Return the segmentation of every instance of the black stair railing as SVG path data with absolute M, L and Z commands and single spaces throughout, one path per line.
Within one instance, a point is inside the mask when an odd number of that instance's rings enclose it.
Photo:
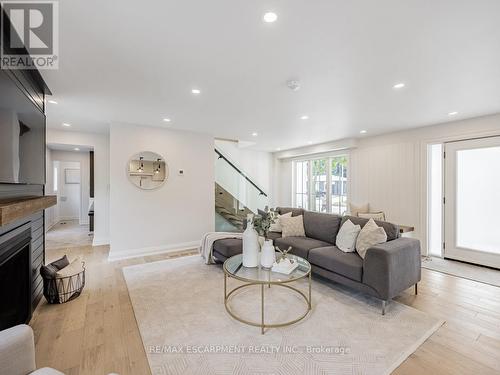
M 238 173 L 242 176 L 252 185 L 258 190 L 260 195 L 267 197 L 267 194 L 257 185 L 243 172 L 237 167 L 220 152 L 219 150 L 215 149 L 216 154 L 217 154 L 219 159 L 222 159 L 229 165 Z

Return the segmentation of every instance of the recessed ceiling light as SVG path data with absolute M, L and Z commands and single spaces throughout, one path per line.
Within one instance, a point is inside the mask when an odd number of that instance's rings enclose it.
M 310 118 L 308 117 L 310 116 L 305 115 L 301 116 L 302 121 L 303 120 L 306 120 Z
M 367 130 L 362 130 L 361 129 L 360 134 L 366 134 L 367 132 Z
M 201 90 L 199 89 L 192 89 L 191 92 L 196 95 L 200 94 L 201 92 Z
M 276 21 L 278 17 L 276 13 L 272 12 L 268 12 L 264 14 L 263 18 L 264 22 L 268 23 L 272 23 Z
M 258 133 L 257 132 L 253 132 L 252 135 L 253 137 L 257 137 L 258 135 Z
M 79 151 L 81 149 L 77 148 L 74 148 L 75 151 Z
M 164 118 L 163 121 L 166 122 L 171 122 L 171 119 L 169 118 Z
M 281 151 L 281 148 L 277 148 L 276 151 Z
M 58 104 L 58 102 L 54 100 L 48 100 L 49 103 L 54 104 Z
M 394 85 L 393 88 L 396 89 L 400 89 L 405 87 L 405 84 L 403 83 L 398 83 Z
M 312 144 L 313 142 L 312 141 L 308 141 L 308 144 Z
M 70 127 L 72 125 L 68 123 L 62 123 L 62 125 L 66 127 Z
M 458 112 L 456 111 L 452 111 L 454 112 L 449 112 L 448 115 L 450 116 L 454 116 L 458 114 Z

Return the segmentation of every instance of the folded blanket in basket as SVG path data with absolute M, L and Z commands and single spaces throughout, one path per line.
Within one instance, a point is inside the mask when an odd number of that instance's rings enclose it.
M 79 291 L 79 285 L 76 285 L 78 281 L 78 276 L 83 270 L 83 264 L 82 260 L 79 256 L 65 267 L 60 270 L 56 273 L 56 281 L 59 294 L 59 302 L 63 303 L 70 299 L 75 292 Z

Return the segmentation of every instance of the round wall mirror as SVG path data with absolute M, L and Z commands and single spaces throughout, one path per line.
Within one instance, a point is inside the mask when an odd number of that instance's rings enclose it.
M 163 185 L 163 183 L 168 179 L 168 167 L 163 157 L 156 153 L 147 151 L 135 154 L 131 157 L 128 163 L 127 173 L 130 181 L 136 186 L 142 189 L 148 190 L 155 189 Z

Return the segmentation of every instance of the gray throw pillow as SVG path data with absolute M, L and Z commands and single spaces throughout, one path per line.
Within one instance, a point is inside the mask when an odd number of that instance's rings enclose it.
M 69 261 L 66 255 L 63 256 L 63 257 L 57 260 L 50 263 L 50 265 L 54 266 L 58 270 L 60 270 L 64 268 L 69 265 L 70 262 Z
M 59 270 L 54 266 L 50 264 L 46 265 L 42 265 L 40 269 L 40 273 L 43 278 L 46 279 L 51 279 L 55 278 L 56 274 Z
M 40 274 L 41 274 L 43 278 L 50 279 L 55 278 L 58 271 L 68 266 L 69 265 L 69 261 L 66 255 L 65 255 L 59 259 L 56 260 L 47 265 L 42 265 L 40 269 Z

